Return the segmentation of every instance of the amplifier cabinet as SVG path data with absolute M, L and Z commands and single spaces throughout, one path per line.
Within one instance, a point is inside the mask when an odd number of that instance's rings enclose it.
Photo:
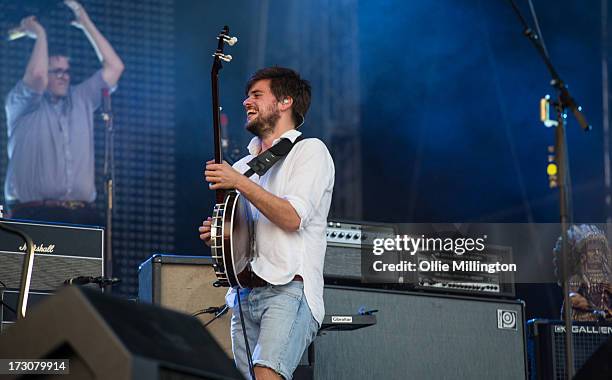
M 155 254 L 139 266 L 139 303 L 151 303 L 191 315 L 201 310 L 211 307 L 224 307 L 227 287 L 214 287 L 213 284 L 217 279 L 212 267 L 213 261 L 211 257 L 199 256 L 186 256 L 162 254 Z M 232 357 L 230 328 L 231 310 L 207 327 L 208 332 L 212 335 L 228 356 Z M 201 314 L 196 317 L 204 324 L 212 319 L 213 314 Z
M 96 277 L 104 275 L 104 230 L 100 227 L 2 220 L 6 225 L 23 232 L 31 237 L 35 246 L 35 255 L 32 274 L 31 291 L 52 291 L 61 286 L 66 279 L 79 276 L 89 276 Z M 20 237 L 0 230 L 0 280 L 10 289 L 19 289 L 23 262 L 26 250 L 25 244 Z
M 481 295 L 514 298 L 515 294 L 514 275 L 512 271 L 504 272 L 488 273 L 484 271 L 459 271 L 447 272 L 438 270 L 412 272 L 408 282 L 414 285 L 414 289 L 421 289 L 431 291 L 480 296 Z M 454 263 L 473 263 L 492 264 L 497 262 L 507 264 L 513 263 L 511 247 L 487 244 L 485 251 L 477 254 L 469 253 L 458 255 L 451 253 L 432 252 L 420 251 L 413 257 L 407 257 L 406 259 L 415 263 L 439 261 L 453 267 Z
M 17 315 L 7 308 L 0 305 L 0 333 L 4 331 L 17 321 Z M 0 289 L 0 298 L 4 304 L 9 306 L 14 310 L 18 309 L 17 304 L 18 306 L 19 290 L 4 290 Z M 49 296 L 53 294 L 49 292 L 29 291 L 27 310 L 28 314 L 35 305 Z
M 529 356 L 530 379 L 534 380 L 565 379 L 565 329 L 563 321 L 555 320 L 536 319 L 528 321 L 529 342 L 528 340 Z M 574 362 L 575 370 L 578 371 L 599 347 L 612 337 L 612 324 L 589 322 L 574 322 L 572 328 L 573 332 Z
M 315 379 L 458 379 L 475 380 L 506 379 L 510 380 L 525 379 L 527 375 L 526 352 L 526 337 L 524 325 L 524 304 L 520 301 L 445 295 L 414 292 L 359 288 L 327 285 L 324 292 L 326 315 L 348 315 L 357 313 L 358 309 L 376 310 L 377 324 L 357 330 L 325 332 L 315 340 Z
M 405 290 L 424 290 L 433 292 L 479 296 L 507 297 L 511 299 L 515 297 L 514 276 L 512 272 L 488 273 L 476 269 L 475 265 L 484 265 L 499 262 L 505 264 L 512 264 L 512 247 L 492 245 L 488 244 L 484 252 L 459 255 L 452 253 L 420 250 L 414 255 L 403 252 L 389 252 L 381 256 L 373 256 L 372 251 L 376 239 L 393 239 L 398 236 L 397 226 L 392 224 L 354 221 L 328 221 L 326 236 L 327 245 L 323 272 L 326 284 Z M 383 264 L 409 263 L 418 268 L 424 263 L 441 263 L 454 268 L 454 263 L 468 266 L 465 270 L 458 271 L 430 270 L 376 272 L 373 268 L 374 261 L 379 261 Z
M 371 251 L 374 239 L 379 238 L 389 238 L 395 236 L 396 232 L 395 226 L 391 224 L 366 222 L 329 221 L 326 230 L 326 239 L 327 245 L 323 271 L 326 282 L 345 285 L 358 285 L 364 282 L 368 283 L 372 286 L 378 286 L 390 284 L 398 284 L 400 281 L 398 273 L 394 272 L 382 273 L 374 273 L 372 269 L 366 265 L 368 261 L 362 261 L 363 250 Z M 392 261 L 388 263 L 398 263 L 399 256 L 382 259 Z

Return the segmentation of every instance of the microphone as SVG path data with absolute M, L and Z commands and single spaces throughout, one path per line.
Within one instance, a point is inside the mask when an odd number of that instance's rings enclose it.
M 108 88 L 104 88 L 102 89 L 103 105 L 103 110 L 106 111 L 110 111 L 111 109 L 110 95 L 110 91 Z
M 99 277 L 93 278 L 92 282 L 100 285 L 101 287 L 104 286 L 110 285 L 111 286 L 120 282 L 120 279 L 115 277 L 109 278 L 103 277 Z
M 110 113 L 112 110 L 110 89 L 106 88 L 103 88 L 102 91 L 102 100 L 103 98 L 102 111 L 105 113 Z
M 78 277 L 73 277 L 64 281 L 64 285 L 85 285 L 93 282 L 94 281 L 94 277 L 88 276 L 76 276 Z
M 102 117 L 105 121 L 109 121 L 112 117 L 112 107 L 111 102 L 110 89 L 106 88 L 102 88 Z
M 7 41 L 13 41 L 27 36 L 27 33 L 20 27 L 16 27 L 9 29 L 7 33 Z
M 114 277 L 112 278 L 106 278 L 101 276 L 97 277 L 87 276 L 77 276 L 64 281 L 64 285 L 86 285 L 92 283 L 98 284 L 99 286 L 113 285 L 120 282 L 120 279 Z
M 592 309 L 591 313 L 600 321 L 602 321 L 606 319 L 606 313 L 604 310 L 596 309 Z

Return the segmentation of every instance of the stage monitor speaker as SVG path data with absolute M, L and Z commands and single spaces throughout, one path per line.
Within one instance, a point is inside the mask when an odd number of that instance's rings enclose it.
M 25 319 L 19 321 L 0 335 L 0 358 L 26 359 L 69 359 L 70 378 L 82 380 L 95 379 L 111 379 L 115 380 L 134 379 L 242 379 L 241 375 L 198 321 L 187 315 L 152 305 L 144 305 L 105 295 L 99 292 L 75 287 L 69 287 L 43 301 L 29 312 Z
M 524 379 L 527 375 L 524 318 L 524 304 L 520 301 L 504 300 L 411 292 L 405 292 L 336 286 L 326 286 L 324 294 L 326 315 L 350 315 L 362 310 L 376 310 L 377 324 L 363 329 L 348 331 L 327 332 L 315 339 L 315 379 L 467 379 L 471 380 L 508 379 Z
M 192 315 L 201 310 L 211 307 L 224 307 L 227 287 L 214 287 L 213 284 L 217 279 L 212 266 L 212 258 L 201 256 L 186 256 L 162 254 L 155 254 L 139 266 L 139 301 L 158 305 Z M 232 351 L 230 330 L 231 310 L 206 327 L 208 331 L 228 356 L 232 358 Z M 212 320 L 213 314 L 198 314 L 198 319 L 204 324 Z

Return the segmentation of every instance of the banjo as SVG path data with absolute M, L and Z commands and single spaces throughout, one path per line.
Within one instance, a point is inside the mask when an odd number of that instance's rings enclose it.
M 215 204 L 212 216 L 211 231 L 211 247 L 213 262 L 213 267 L 218 280 L 214 286 L 245 287 L 251 276 L 249 264 L 253 257 L 253 222 L 249 202 L 235 190 L 229 190 L 217 189 L 215 196 Z M 220 126 L 220 113 L 218 79 L 219 73 L 223 66 L 221 61 L 230 62 L 232 57 L 223 51 L 225 43 L 232 46 L 237 42 L 237 38 L 229 36 L 229 29 L 226 25 L 217 37 L 218 43 L 215 53 L 211 72 L 213 125 L 214 133 L 214 149 L 215 163 L 219 164 L 223 162 L 223 156 Z

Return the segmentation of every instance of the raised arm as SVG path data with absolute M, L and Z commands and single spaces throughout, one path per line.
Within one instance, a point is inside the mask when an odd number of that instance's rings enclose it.
M 124 70 L 124 65 L 122 61 L 106 38 L 100 32 L 90 18 L 81 4 L 74 0 L 65 0 L 64 2 L 73 12 L 76 19 L 72 24 L 77 27 L 83 30 L 90 42 L 103 66 L 102 75 L 107 84 L 114 88 Z
M 23 82 L 31 89 L 38 93 L 42 93 L 46 89 L 48 81 L 48 49 L 47 38 L 45 30 L 38 22 L 34 16 L 30 16 L 25 18 L 21 21 L 20 26 L 24 31 L 28 37 L 36 39 L 36 41 L 33 49 L 23 77 Z

